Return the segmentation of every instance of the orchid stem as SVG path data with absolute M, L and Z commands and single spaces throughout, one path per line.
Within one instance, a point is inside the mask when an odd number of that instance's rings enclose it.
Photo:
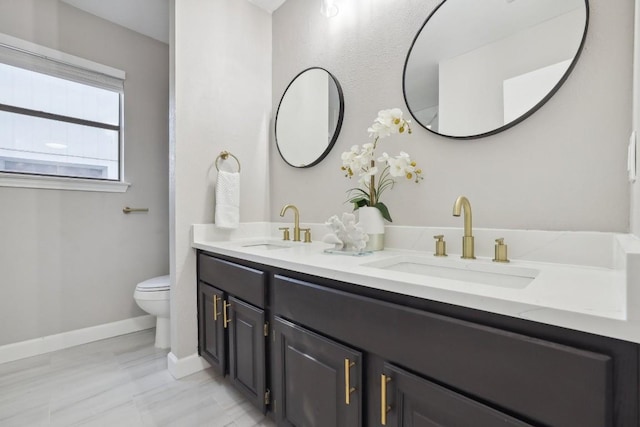
M 371 174 L 370 181 L 370 206 L 374 206 L 376 203 L 375 199 L 376 195 L 375 186 L 375 176 Z M 375 167 L 375 160 L 371 159 L 371 168 Z

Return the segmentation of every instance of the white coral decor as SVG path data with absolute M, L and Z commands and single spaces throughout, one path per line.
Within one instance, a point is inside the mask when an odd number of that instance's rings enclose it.
M 324 242 L 335 244 L 335 249 L 362 251 L 365 247 L 368 240 L 368 236 L 356 222 L 354 214 L 344 212 L 340 220 L 336 214 L 331 217 L 324 223 L 331 229 L 332 233 L 326 235 L 323 239 Z

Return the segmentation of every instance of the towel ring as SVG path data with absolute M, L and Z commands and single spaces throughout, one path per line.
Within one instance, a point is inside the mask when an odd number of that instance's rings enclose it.
M 237 163 L 238 165 L 238 172 L 240 172 L 241 168 L 240 162 L 236 156 L 231 153 L 227 151 L 222 151 L 217 157 L 215 163 L 216 168 L 219 172 L 218 162 L 220 159 L 225 160 L 227 160 L 229 156 L 233 157 Z

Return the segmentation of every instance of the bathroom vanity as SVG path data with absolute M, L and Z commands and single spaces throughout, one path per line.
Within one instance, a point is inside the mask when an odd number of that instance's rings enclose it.
M 428 298 L 397 284 L 409 278 L 405 273 L 396 273 L 396 292 L 384 269 L 369 268 L 370 279 L 360 273 L 360 265 L 383 265 L 398 254 L 388 251 L 365 258 L 322 254 L 322 245 L 286 245 L 273 241 L 212 242 L 193 237 L 198 256 L 199 353 L 261 409 L 270 412 L 280 426 L 493 426 L 615 427 L 639 425 L 639 348 L 636 342 L 552 324 L 547 318 L 544 323 L 500 312 L 487 296 L 467 294 L 468 306 L 461 302 L 466 296 L 458 290 L 455 304 L 438 297 Z M 428 288 L 434 278 L 418 277 Z M 489 310 L 477 306 L 482 299 Z
M 200 253 L 198 257 L 198 303 L 199 349 L 200 355 L 208 361 L 216 372 L 222 375 L 228 374 L 232 383 L 243 392 L 252 403 L 264 411 L 266 407 L 266 339 L 267 333 L 265 311 L 266 304 L 265 296 L 268 273 L 262 270 L 248 267 Z

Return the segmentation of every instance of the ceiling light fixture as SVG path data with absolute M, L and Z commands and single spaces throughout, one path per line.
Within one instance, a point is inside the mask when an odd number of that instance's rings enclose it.
M 328 18 L 330 18 L 335 17 L 338 13 L 338 8 L 336 4 L 335 5 L 335 0 L 320 0 L 321 4 L 321 6 L 320 10 L 323 15 Z

